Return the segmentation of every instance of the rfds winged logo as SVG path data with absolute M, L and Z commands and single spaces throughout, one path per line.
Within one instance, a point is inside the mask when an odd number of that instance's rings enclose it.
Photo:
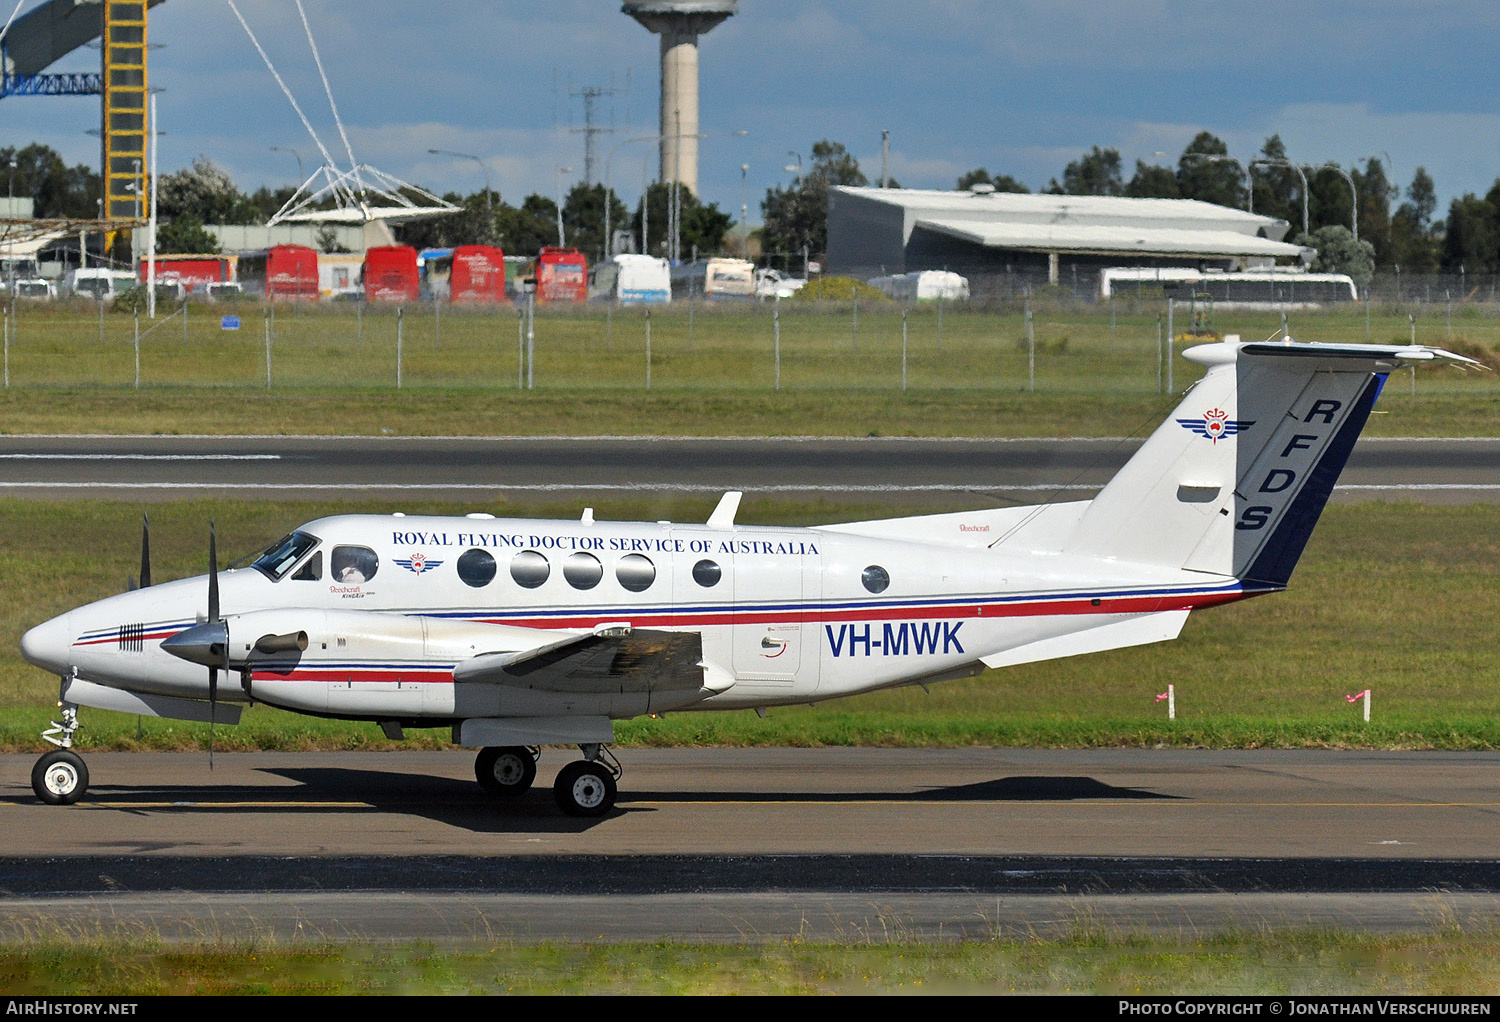
M 1242 431 L 1246 430 L 1255 424 L 1254 420 L 1233 420 L 1228 418 L 1228 413 L 1218 408 L 1206 410 L 1202 419 L 1190 419 L 1184 418 L 1176 420 L 1183 428 L 1209 439 L 1216 445 L 1218 439 L 1233 436 Z
M 394 559 L 396 564 L 419 575 L 427 571 L 431 571 L 442 565 L 443 561 L 439 560 L 430 560 L 420 552 L 413 552 L 408 559 Z

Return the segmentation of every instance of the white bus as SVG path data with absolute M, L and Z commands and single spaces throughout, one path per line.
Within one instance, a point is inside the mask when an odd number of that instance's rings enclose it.
M 1359 301 L 1358 289 L 1350 276 L 1344 274 L 1312 273 L 1288 267 L 1262 270 L 1230 271 L 1204 271 L 1188 268 L 1115 267 L 1102 270 L 1100 276 L 1100 300 L 1107 300 L 1113 297 L 1140 298 L 1188 297 L 1187 292 L 1209 295 L 1217 308 L 1239 307 L 1315 308 L 1338 303 Z

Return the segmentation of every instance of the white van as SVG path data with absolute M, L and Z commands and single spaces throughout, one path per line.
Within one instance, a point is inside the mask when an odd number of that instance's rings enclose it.
M 622 253 L 612 257 L 617 269 L 614 292 L 619 304 L 664 304 L 671 302 L 671 276 L 669 263 L 666 259 L 640 254 Z
M 703 279 L 703 294 L 707 297 L 753 297 L 755 293 L 755 273 L 753 264 L 745 260 L 725 258 L 715 258 L 707 261 Z
M 968 280 L 956 272 L 928 270 L 874 278 L 867 282 L 896 301 L 956 300 L 967 300 L 970 296 L 970 288 Z
M 137 285 L 136 277 L 132 272 L 103 268 L 84 268 L 69 271 L 65 279 L 66 290 L 71 295 L 101 300 L 119 294 Z

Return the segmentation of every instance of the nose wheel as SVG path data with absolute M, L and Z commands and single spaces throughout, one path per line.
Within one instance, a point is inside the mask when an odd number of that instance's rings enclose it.
M 75 803 L 86 792 L 89 781 L 88 770 L 82 758 L 70 750 L 57 749 L 40 757 L 33 768 L 31 778 L 34 792 L 42 802 L 53 805 L 63 805 Z

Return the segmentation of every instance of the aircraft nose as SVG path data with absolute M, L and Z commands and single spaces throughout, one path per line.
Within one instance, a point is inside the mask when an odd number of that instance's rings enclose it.
M 24 659 L 35 666 L 60 674 L 67 673 L 71 648 L 75 635 L 69 623 L 70 614 L 65 613 L 29 630 L 21 637 L 20 650 Z

